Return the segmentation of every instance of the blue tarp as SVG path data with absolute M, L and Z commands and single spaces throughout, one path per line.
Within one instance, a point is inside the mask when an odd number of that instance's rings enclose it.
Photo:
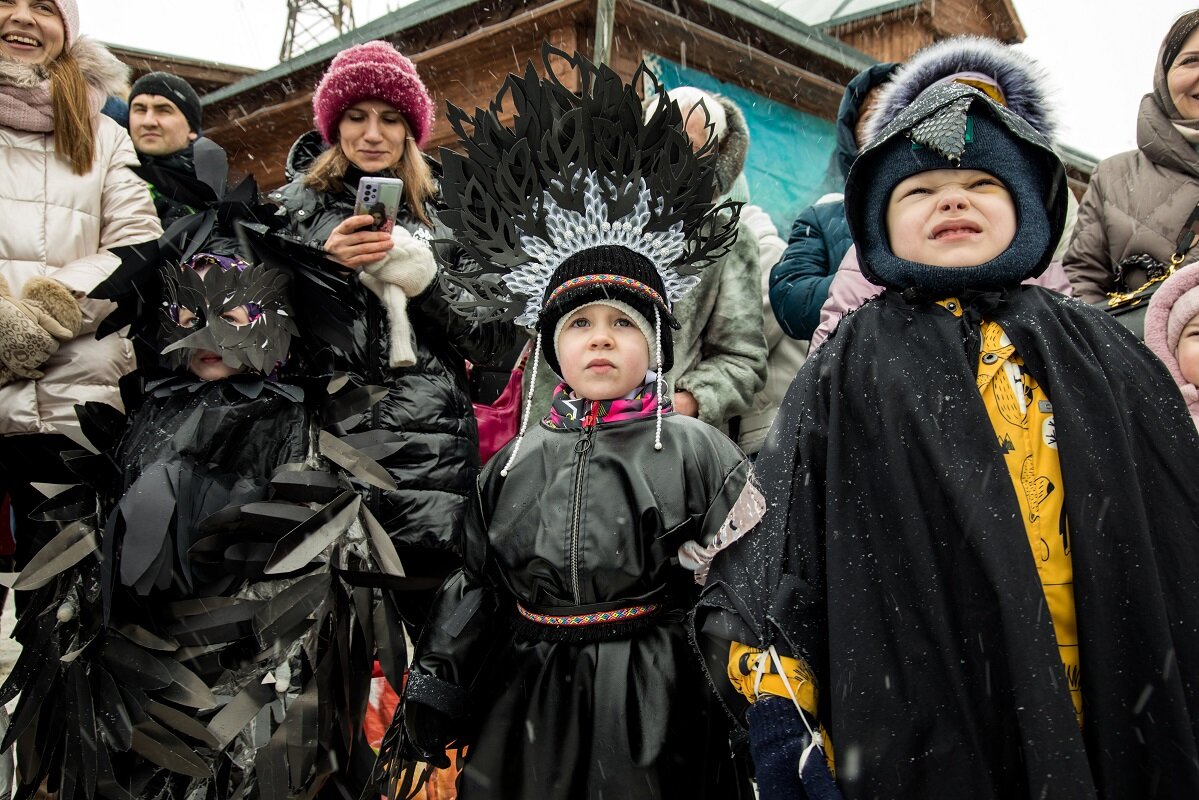
M 751 202 L 763 208 L 771 217 L 783 238 L 787 238 L 792 224 L 798 213 L 827 191 L 839 191 L 839 177 L 833 182 L 826 181 L 831 157 L 835 148 L 835 128 L 833 123 L 734 85 L 722 82 L 702 72 L 682 66 L 661 56 L 647 53 L 644 60 L 667 90 L 681 86 L 692 86 L 727 97 L 741 109 L 747 121 L 750 134 L 750 145 L 745 170 Z

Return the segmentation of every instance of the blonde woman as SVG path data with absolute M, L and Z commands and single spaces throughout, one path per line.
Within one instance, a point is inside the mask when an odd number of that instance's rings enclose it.
M 433 168 L 420 149 L 432 129 L 434 104 L 413 63 L 385 42 L 375 41 L 349 48 L 334 58 L 312 97 L 316 130 L 298 139 L 289 156 L 289 184 L 270 195 L 287 218 L 286 233 L 307 245 L 312 255 L 309 272 L 301 267 L 295 293 L 299 326 L 307 333 L 293 348 L 293 369 L 310 375 L 345 374 L 356 385 L 386 387 L 387 394 L 366 415 L 342 422 L 389 472 L 398 487 L 391 490 L 360 486 L 364 501 L 395 543 L 409 576 L 440 580 L 461 562 L 454 550 L 478 466 L 476 426 L 467 393 L 464 359 L 485 363 L 512 346 L 516 336 L 511 325 L 476 325 L 451 312 L 441 288 L 433 247 L 443 248 L 442 257 L 453 258 L 455 249 L 443 243 L 451 234 L 436 218 L 437 194 Z M 401 177 L 405 194 L 391 234 L 371 230 L 371 214 L 353 214 L 358 183 L 365 176 Z M 414 639 L 426 616 L 433 591 L 403 593 L 404 613 Z M 305 275 L 313 275 L 332 292 L 306 291 Z
M 73 405 L 94 400 L 119 406 L 118 378 L 133 368 L 132 348 L 117 336 L 97 341 L 92 334 L 110 306 L 85 296 L 119 265 L 109 248 L 153 240 L 162 233 L 146 186 L 129 168 L 138 162 L 125 130 L 99 113 L 107 98 L 126 82 L 128 70 L 101 45 L 80 36 L 77 0 L 0 0 L 0 233 L 0 485 L 11 494 L 16 521 L 17 565 L 21 566 L 53 531 L 29 522 L 29 512 L 42 498 L 29 483 L 72 480 L 62 472 L 57 452 L 71 441 L 61 434 L 62 427 L 76 424 Z

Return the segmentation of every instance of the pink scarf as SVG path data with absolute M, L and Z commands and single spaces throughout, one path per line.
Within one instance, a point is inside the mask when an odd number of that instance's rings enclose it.
M 53 109 L 48 72 L 43 66 L 33 66 L 0 58 L 0 126 L 27 132 L 44 133 L 53 132 Z M 90 112 L 93 117 L 99 113 L 106 99 L 106 94 L 102 89 L 89 81 L 87 90 Z

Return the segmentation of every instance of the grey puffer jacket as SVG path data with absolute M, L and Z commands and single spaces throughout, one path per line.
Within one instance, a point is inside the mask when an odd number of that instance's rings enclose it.
M 1199 202 L 1199 154 L 1172 123 L 1163 108 L 1158 90 L 1145 96 L 1140 105 L 1137 130 L 1138 150 L 1118 154 L 1099 163 L 1080 206 L 1074 236 L 1062 262 L 1077 296 L 1088 302 L 1100 301 L 1109 292 L 1117 290 L 1117 267 L 1129 257 L 1144 254 L 1163 264 L 1169 263 L 1184 225 Z M 1130 290 L 1142 285 L 1149 278 L 1142 268 L 1124 269 L 1124 285 Z M 1199 246 L 1184 254 L 1183 264 L 1199 260 Z M 1164 73 L 1159 56 L 1155 86 L 1164 86 Z
M 389 366 L 390 334 L 386 308 L 352 275 L 341 296 L 329 296 L 321 302 L 356 309 L 347 346 L 314 338 L 302 315 L 321 312 L 297 302 L 297 321 L 302 334 L 293 353 L 293 369 L 310 376 L 339 372 L 347 374 L 352 384 L 386 387 L 387 395 L 363 415 L 341 422 L 344 433 L 356 435 L 358 445 L 387 470 L 399 487 L 389 492 L 364 485 L 358 487 L 369 507 L 396 544 L 410 576 L 441 577 L 459 563 L 452 552 L 458 543 L 466 503 L 478 469 L 477 434 L 472 407 L 467 395 L 464 359 L 486 362 L 511 347 L 516 331 L 509 325 L 474 325 L 452 311 L 436 278 L 427 290 L 408 302 L 409 317 L 415 336 L 416 364 L 398 369 Z M 353 213 L 356 179 L 340 193 L 316 192 L 303 184 L 303 173 L 321 148 L 314 131 L 298 140 L 289 157 L 289 184 L 268 195 L 287 219 L 285 233 L 312 247 L 314 261 L 323 259 L 320 249 L 335 226 Z M 413 232 L 423 226 L 413 215 L 402 212 L 398 221 Z M 435 222 L 432 239 L 449 237 L 449 230 Z

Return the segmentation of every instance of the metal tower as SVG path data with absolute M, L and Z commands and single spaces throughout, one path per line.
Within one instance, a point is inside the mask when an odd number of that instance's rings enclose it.
M 287 0 L 288 17 L 280 54 L 280 62 L 286 61 L 320 44 L 355 28 L 352 6 L 352 0 Z

